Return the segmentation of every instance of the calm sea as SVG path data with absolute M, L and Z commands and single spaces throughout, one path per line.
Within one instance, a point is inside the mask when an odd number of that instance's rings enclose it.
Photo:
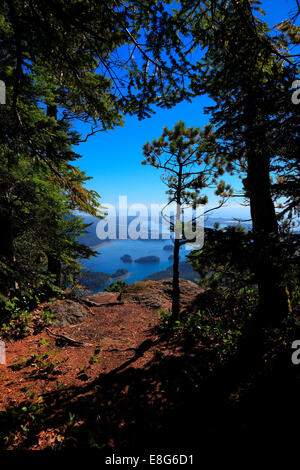
M 87 260 L 83 263 L 85 269 L 90 271 L 99 272 L 103 272 L 113 274 L 119 269 L 126 268 L 129 272 L 125 280 L 130 284 L 134 282 L 143 280 L 145 277 L 158 271 L 164 270 L 173 263 L 168 258 L 172 253 L 172 251 L 167 251 L 162 248 L 166 245 L 170 245 L 170 240 L 114 240 L 99 247 L 98 252 L 98 257 Z M 143 264 L 134 262 L 129 263 L 125 263 L 119 258 L 128 253 L 134 260 L 140 257 L 149 256 L 156 256 L 160 258 L 160 262 Z M 182 247 L 180 259 L 182 262 L 189 251 Z M 103 290 L 105 286 L 103 288 L 98 290 Z
M 158 271 L 162 271 L 173 264 L 168 258 L 173 252 L 164 250 L 164 246 L 172 244 L 172 240 L 168 239 L 162 240 L 153 240 L 149 239 L 143 240 L 130 240 L 132 239 L 122 240 L 118 239 L 106 242 L 96 250 L 99 254 L 98 257 L 83 261 L 82 263 L 85 270 L 96 272 L 102 272 L 111 274 L 115 273 L 118 269 L 126 268 L 129 272 L 127 276 L 123 278 L 126 282 L 130 284 L 136 281 L 141 281 L 146 277 Z M 233 225 L 237 222 L 228 219 L 206 218 L 206 227 L 212 227 L 217 220 L 222 226 Z M 134 260 L 146 256 L 156 256 L 160 258 L 160 262 L 143 264 L 135 263 Z M 188 245 L 181 247 L 180 256 L 180 261 L 184 261 L 186 256 L 189 252 Z M 130 263 L 124 263 L 120 258 L 126 254 L 130 255 L 134 261 Z M 110 281 L 104 286 L 96 291 L 103 291 L 106 286 L 110 284 Z

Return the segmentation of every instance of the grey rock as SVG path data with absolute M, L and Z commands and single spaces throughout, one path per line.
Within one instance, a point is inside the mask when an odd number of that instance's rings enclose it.
M 61 327 L 65 327 L 65 326 L 79 323 L 83 321 L 88 317 L 89 313 L 89 309 L 80 303 L 72 300 L 55 300 L 49 309 L 53 314 L 55 321 L 55 325 Z

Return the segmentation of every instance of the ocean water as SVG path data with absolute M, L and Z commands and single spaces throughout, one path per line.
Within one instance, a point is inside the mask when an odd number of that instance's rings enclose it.
M 99 253 L 98 257 L 94 257 L 89 260 L 81 261 L 85 270 L 113 274 L 118 270 L 123 268 L 129 270 L 128 275 L 121 278 L 130 284 L 134 282 L 143 280 L 146 277 L 156 272 L 164 270 L 173 264 L 168 258 L 173 252 L 162 249 L 167 245 L 172 245 L 172 240 L 169 238 L 156 240 L 151 238 L 134 240 L 130 239 L 117 239 L 106 241 L 95 250 Z M 206 218 L 205 227 L 213 227 L 215 222 L 219 222 L 222 227 L 229 225 L 234 225 L 238 222 L 229 219 L 215 218 Z M 143 264 L 137 263 L 134 260 L 146 256 L 156 256 L 160 258 L 160 262 Z M 192 248 L 185 244 L 180 250 L 180 261 L 185 261 L 186 256 Z M 134 259 L 132 263 L 124 263 L 120 258 L 126 254 L 130 255 Z M 157 232 L 165 235 L 166 232 L 159 226 L 152 225 Z M 141 223 L 141 228 L 147 233 L 150 226 L 149 220 L 145 227 Z M 96 224 L 92 229 L 94 232 L 93 240 L 97 240 L 96 231 Z M 111 280 L 104 286 L 96 291 L 103 291 L 106 286 L 110 284 Z
M 170 240 L 149 240 L 114 240 L 101 245 L 97 250 L 99 254 L 97 258 L 93 257 L 92 259 L 84 261 L 83 265 L 86 270 L 97 272 L 103 272 L 113 274 L 119 269 L 125 268 L 129 271 L 128 275 L 123 278 L 126 282 L 130 284 L 136 281 L 141 281 L 147 276 L 155 272 L 163 270 L 173 264 L 168 258 L 173 252 L 162 249 L 167 245 L 171 244 Z M 140 257 L 149 256 L 158 256 L 161 262 L 142 264 L 136 262 L 126 263 L 119 258 L 128 253 L 134 260 Z M 180 254 L 180 261 L 184 261 L 186 255 L 189 251 L 182 247 Z M 105 286 L 103 288 L 98 290 L 103 290 Z

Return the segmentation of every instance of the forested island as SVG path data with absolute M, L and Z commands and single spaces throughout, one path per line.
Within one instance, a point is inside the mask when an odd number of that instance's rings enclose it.
M 143 264 L 158 263 L 160 262 L 160 258 L 157 256 L 143 256 L 145 257 L 141 257 L 134 260 L 136 263 Z
M 196 279 L 199 279 L 199 273 L 197 273 L 187 261 L 184 261 L 179 263 L 179 272 L 180 278 L 195 282 L 196 282 Z M 171 278 L 173 274 L 173 266 L 171 265 L 165 270 L 159 271 L 145 277 L 144 280 L 161 280 L 169 278 Z
M 115 272 L 116 273 L 110 274 L 102 272 L 86 271 L 82 272 L 79 279 L 79 283 L 83 285 L 87 289 L 95 292 L 95 291 L 99 290 L 104 286 L 110 281 L 114 281 L 118 279 L 126 279 L 129 271 L 126 269 L 120 269 Z
M 127 254 L 123 255 L 120 259 L 125 263 L 129 263 L 133 262 L 133 260 L 131 256 Z

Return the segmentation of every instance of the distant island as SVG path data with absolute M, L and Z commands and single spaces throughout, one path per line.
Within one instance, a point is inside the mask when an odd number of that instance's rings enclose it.
M 129 272 L 127 269 L 118 269 L 115 273 L 111 274 L 109 273 L 99 272 L 87 271 L 83 271 L 80 276 L 79 281 L 85 288 L 92 291 L 96 291 L 101 288 L 110 281 L 113 281 L 117 279 L 121 279 L 126 278 Z
M 156 256 L 146 256 L 138 258 L 134 261 L 137 263 L 143 264 L 152 263 L 158 263 L 160 262 L 160 258 Z
M 129 271 L 127 269 L 121 268 L 123 269 L 118 269 L 115 273 L 110 275 L 112 279 L 119 278 L 121 278 L 127 275 Z
M 191 266 L 187 261 L 184 261 L 179 263 L 179 269 L 180 277 L 186 280 L 189 280 L 195 282 L 195 278 L 199 279 L 199 274 L 193 270 Z M 143 279 L 144 281 L 151 280 L 161 280 L 166 279 L 172 277 L 173 273 L 173 266 L 169 266 L 167 269 L 160 271 L 154 273 L 148 276 Z
M 128 254 L 126 254 L 120 257 L 120 259 L 125 263 L 131 263 L 133 261 L 132 257 Z
M 174 246 L 172 245 L 165 245 L 163 248 L 163 250 L 168 251 L 173 251 L 174 250 Z
M 168 258 L 169 261 L 173 261 L 174 260 L 174 256 L 171 254 Z

